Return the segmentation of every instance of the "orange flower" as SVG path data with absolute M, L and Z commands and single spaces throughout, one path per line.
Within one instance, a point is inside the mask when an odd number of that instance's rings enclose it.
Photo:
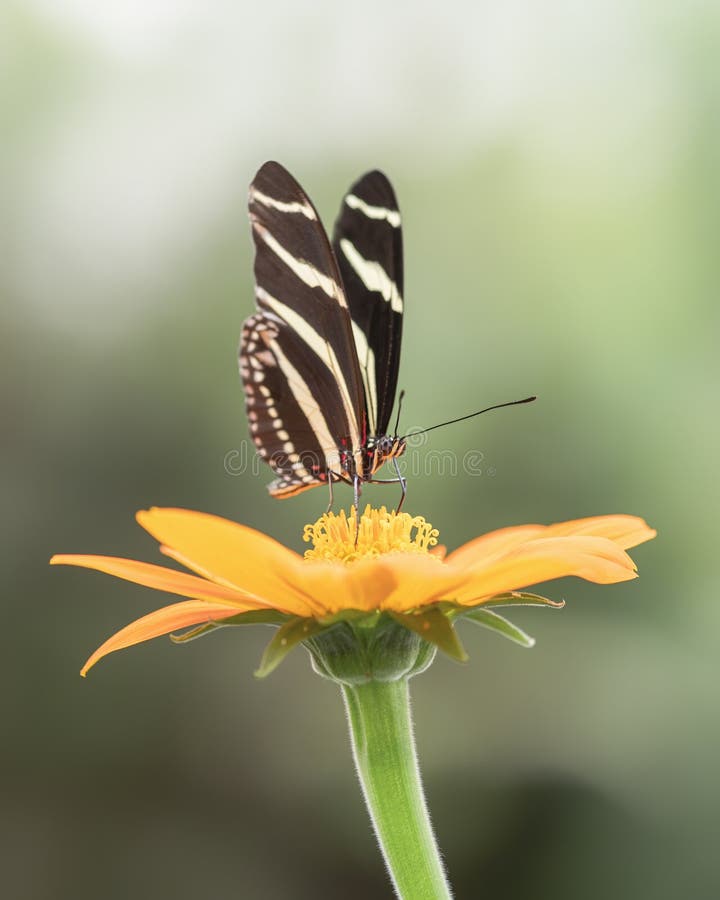
M 367 507 L 357 526 L 355 513 L 326 514 L 305 529 L 304 539 L 314 545 L 303 557 L 256 530 L 209 514 L 179 509 L 155 508 L 137 513 L 138 523 L 160 542 L 160 551 L 196 574 L 191 574 L 146 563 L 113 557 L 81 555 L 55 555 L 50 563 L 90 568 L 188 599 L 154 611 L 118 631 L 90 656 L 81 674 L 110 652 L 183 628 L 197 626 L 176 641 L 186 640 L 223 625 L 266 623 L 282 626 L 271 644 L 276 648 L 261 668 L 261 675 L 273 668 L 291 647 L 345 620 L 387 615 L 458 658 L 466 658 L 450 622 L 462 615 L 529 646 L 533 641 L 490 608 L 502 605 L 564 605 L 520 590 L 534 584 L 570 575 L 605 584 L 636 578 L 636 567 L 625 550 L 653 538 L 656 533 L 640 518 L 622 515 L 593 517 L 546 526 L 530 525 L 506 528 L 478 537 L 448 555 L 437 544 L 438 533 L 423 518 Z

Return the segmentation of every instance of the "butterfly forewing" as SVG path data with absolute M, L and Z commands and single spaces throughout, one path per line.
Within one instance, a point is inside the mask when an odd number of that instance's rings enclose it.
M 377 170 L 361 176 L 346 194 L 334 229 L 333 244 L 348 303 L 366 400 L 369 434 L 376 436 L 386 436 L 394 403 L 398 377 L 403 311 L 403 258 L 401 220 L 394 191 L 385 175 Z
M 338 470 L 340 453 L 355 450 L 355 467 L 360 467 L 360 450 L 365 438 L 364 396 L 350 318 L 340 273 L 320 219 L 305 192 L 282 166 L 270 161 L 259 170 L 250 187 L 249 210 L 256 250 L 255 269 L 257 313 L 245 322 L 241 342 L 240 359 L 252 434 L 259 451 L 279 476 L 270 489 L 275 496 L 287 496 L 324 481 Z

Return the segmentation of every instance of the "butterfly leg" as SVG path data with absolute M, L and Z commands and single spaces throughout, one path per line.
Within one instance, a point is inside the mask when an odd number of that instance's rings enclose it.
M 353 481 L 354 505 L 356 526 L 355 545 L 357 547 L 359 535 L 359 526 L 360 522 L 359 509 L 359 502 L 361 491 L 362 480 L 360 474 L 355 474 L 353 477 Z
M 401 486 L 401 496 L 400 501 L 395 511 L 399 513 L 403 505 L 407 491 L 407 479 L 402 475 L 396 458 L 393 458 L 393 463 L 397 474 L 397 478 L 387 479 L 368 479 L 368 483 L 375 484 L 394 484 L 399 483 Z
M 396 510 L 397 514 L 401 511 L 407 492 L 407 480 L 401 473 L 398 462 L 397 457 L 393 457 L 393 464 L 398 477 L 398 481 L 401 486 L 401 497 Z
M 334 500 L 333 489 L 333 480 L 332 473 L 328 472 L 329 501 L 326 511 L 326 515 L 330 513 L 333 505 Z
M 355 517 L 359 519 L 359 502 L 361 491 L 362 480 L 360 475 L 357 474 L 353 476 L 353 485 L 354 501 L 353 503 L 356 515 Z

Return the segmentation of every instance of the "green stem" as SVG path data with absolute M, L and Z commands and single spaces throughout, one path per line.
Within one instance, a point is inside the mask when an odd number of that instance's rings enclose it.
M 422 787 L 415 749 L 410 710 L 408 679 L 387 682 L 371 681 L 361 684 L 342 687 L 349 723 L 355 763 L 373 826 L 397 895 L 402 900 L 449 900 L 452 896 L 430 821 Z

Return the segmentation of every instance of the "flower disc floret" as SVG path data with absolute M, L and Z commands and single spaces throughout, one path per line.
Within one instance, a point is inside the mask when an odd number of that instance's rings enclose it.
M 368 557 L 376 557 L 390 553 L 427 554 L 437 543 L 439 532 L 421 516 L 412 516 L 406 513 L 389 512 L 385 506 L 374 509 L 368 504 L 358 520 L 356 510 L 352 509 L 348 516 L 343 509 L 338 515 L 331 512 L 322 515 L 316 522 L 305 526 L 303 540 L 314 545 L 303 554 L 306 560 L 339 561 L 349 563 Z

